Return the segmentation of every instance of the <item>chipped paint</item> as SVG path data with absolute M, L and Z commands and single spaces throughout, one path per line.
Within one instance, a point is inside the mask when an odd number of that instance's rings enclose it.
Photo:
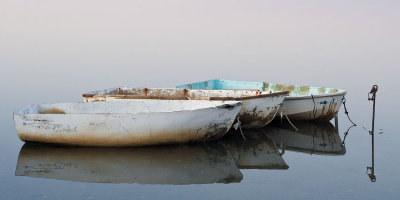
M 335 117 L 339 111 L 343 100 L 343 96 L 333 96 L 329 97 L 315 97 L 314 100 L 310 99 L 299 99 L 293 100 L 289 99 L 284 101 L 283 104 L 286 110 L 288 117 L 292 120 L 309 120 L 328 121 Z
M 276 84 L 275 90 L 278 91 L 287 91 L 291 92 L 296 88 L 294 87 L 296 86 L 292 85 Z
M 263 85 L 263 87 L 261 91 L 266 91 L 266 88 L 269 88 L 269 83 L 268 82 L 264 82 Z
M 221 137 L 228 131 L 241 108 L 241 102 L 235 101 L 217 101 L 157 100 L 148 101 L 138 100 L 122 101 L 79 103 L 51 104 L 30 105 L 14 113 L 14 119 L 18 134 L 21 140 L 28 142 L 40 142 L 87 146 L 135 146 L 154 145 L 174 143 L 180 143 L 215 140 Z M 65 114 L 40 114 L 40 110 L 47 110 L 47 108 L 55 108 L 64 110 Z
M 324 94 L 326 92 L 326 88 L 322 87 L 320 88 L 318 88 L 318 90 L 320 94 Z

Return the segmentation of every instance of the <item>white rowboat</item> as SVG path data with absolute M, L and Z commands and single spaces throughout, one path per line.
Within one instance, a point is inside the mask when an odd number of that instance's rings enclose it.
M 340 89 L 321 87 L 314 87 L 297 85 L 281 84 L 262 82 L 253 82 L 217 79 L 177 86 L 178 88 L 197 89 L 255 89 L 266 92 L 285 91 L 289 92 L 288 96 L 284 99 L 283 103 L 285 114 L 292 120 L 306 120 L 329 121 L 337 114 L 340 109 L 340 107 L 343 102 L 346 91 Z
M 184 143 L 194 141 L 202 141 L 215 140 L 225 135 L 234 121 L 243 104 L 238 101 L 199 101 L 177 100 L 156 100 L 152 101 L 142 100 L 128 101 L 97 102 L 85 103 L 70 103 L 50 104 L 30 105 L 14 113 L 14 119 L 17 131 L 21 140 L 28 142 L 39 142 L 89 146 L 134 146 L 155 145 L 171 143 Z

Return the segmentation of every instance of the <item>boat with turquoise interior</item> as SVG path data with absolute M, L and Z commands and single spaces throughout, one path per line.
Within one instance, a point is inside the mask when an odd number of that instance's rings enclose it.
M 311 120 L 328 121 L 336 116 L 344 99 L 346 92 L 345 90 L 333 88 L 305 86 L 288 84 L 280 84 L 265 82 L 255 82 L 231 80 L 216 79 L 181 85 L 177 86 L 177 88 L 195 89 L 256 89 L 262 91 L 272 92 L 279 91 L 289 91 L 289 94 L 285 98 L 283 102 L 283 112 L 292 120 Z

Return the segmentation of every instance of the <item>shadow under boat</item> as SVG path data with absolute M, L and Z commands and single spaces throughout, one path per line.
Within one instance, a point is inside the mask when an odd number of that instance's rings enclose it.
M 300 130 L 298 131 L 294 130 L 294 128 L 288 122 L 284 120 L 281 122 L 280 120 L 276 120 L 264 129 L 272 139 L 280 149 L 281 147 L 283 154 L 285 150 L 288 150 L 305 153 L 323 155 L 344 155 L 346 152 L 345 146 L 343 145 L 337 129 L 329 122 L 298 121 L 296 121 L 294 125 Z
M 189 145 L 174 145 L 151 147 L 121 147 L 117 148 L 85 147 L 58 146 L 42 144 L 26 143 L 21 149 L 19 155 L 15 173 L 16 176 L 24 176 L 82 182 L 111 183 L 167 184 L 185 185 L 190 184 L 228 183 L 239 182 L 244 178 L 242 174 L 224 148 L 219 143 L 212 143 Z
M 270 169 L 285 170 L 289 168 L 289 167 L 283 159 L 281 154 L 271 138 L 268 136 L 267 132 L 263 129 L 243 129 L 243 137 L 238 129 L 237 131 L 231 129 L 226 136 L 221 139 L 220 142 L 235 161 L 238 168 L 241 169 Z

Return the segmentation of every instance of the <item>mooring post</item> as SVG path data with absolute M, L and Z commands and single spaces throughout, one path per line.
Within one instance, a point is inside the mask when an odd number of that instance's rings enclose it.
M 367 171 L 368 169 L 372 172 L 369 174 L 368 175 L 372 182 L 374 182 L 376 181 L 376 177 L 374 173 L 374 131 L 375 113 L 376 93 L 378 90 L 378 86 L 376 85 L 374 85 L 371 90 L 368 94 L 368 100 L 373 101 L 373 105 L 372 122 L 372 128 L 370 132 L 372 140 L 371 144 L 372 156 L 372 163 L 371 167 L 367 167 Z

